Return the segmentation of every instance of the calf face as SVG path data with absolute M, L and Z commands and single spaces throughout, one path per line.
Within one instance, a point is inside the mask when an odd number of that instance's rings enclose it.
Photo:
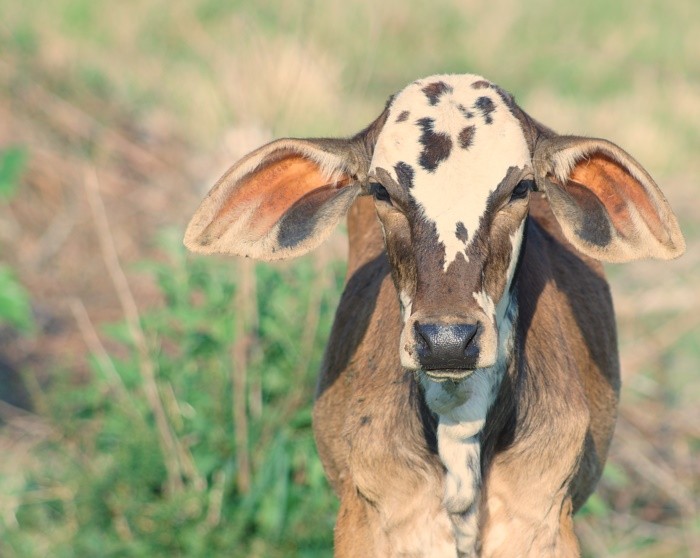
M 485 80 L 471 76 L 442 76 L 416 82 L 397 95 L 391 104 L 390 114 L 377 140 L 370 166 L 370 190 L 374 195 L 404 312 L 405 323 L 400 346 L 401 363 L 408 369 L 421 370 L 434 379 L 459 379 L 477 368 L 492 367 L 497 361 L 499 331 L 509 331 L 507 312 L 511 300 L 510 287 L 521 244 L 530 191 L 534 185 L 531 151 L 521 122 L 513 111 L 514 104 L 508 95 Z

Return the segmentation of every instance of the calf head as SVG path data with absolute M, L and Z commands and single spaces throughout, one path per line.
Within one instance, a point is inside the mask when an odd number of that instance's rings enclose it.
M 666 200 L 648 173 L 622 149 L 605 140 L 556 135 L 523 112 L 508 93 L 483 78 L 472 75 L 439 75 L 416 81 L 392 98 L 378 120 L 350 139 L 282 139 L 263 146 L 234 165 L 213 188 L 190 222 L 185 238 L 186 247 L 197 252 L 234 254 L 269 260 L 302 255 L 324 241 L 358 195 L 373 195 L 405 321 L 399 351 L 405 368 L 422 371 L 435 380 L 462 379 L 476 369 L 494 366 L 507 349 L 514 312 L 514 284 L 528 213 L 530 191 L 544 191 L 567 239 L 582 253 L 601 260 L 620 262 L 644 257 L 673 258 L 684 252 L 684 240 Z

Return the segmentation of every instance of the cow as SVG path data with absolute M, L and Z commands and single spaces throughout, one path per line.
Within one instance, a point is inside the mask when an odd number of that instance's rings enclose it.
M 334 536 L 336 557 L 571 557 L 580 553 L 571 518 L 593 491 L 603 469 L 615 423 L 620 383 L 615 320 L 610 292 L 600 262 L 624 262 L 641 258 L 671 259 L 683 254 L 685 243 L 677 221 L 664 196 L 646 170 L 621 148 L 607 140 L 557 134 L 525 113 L 509 93 L 479 75 L 437 75 L 415 81 L 390 99 L 381 115 L 361 132 L 347 139 L 279 139 L 259 148 L 232 166 L 209 192 L 187 227 L 184 243 L 192 252 L 234 254 L 268 261 L 299 256 L 318 246 L 347 214 L 349 249 L 347 278 L 323 361 L 314 409 L 314 435 L 327 478 L 341 501 Z

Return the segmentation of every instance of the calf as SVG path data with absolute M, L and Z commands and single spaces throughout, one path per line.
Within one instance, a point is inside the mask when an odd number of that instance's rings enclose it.
M 437 75 L 414 82 L 392 98 L 374 123 L 350 139 L 282 139 L 261 147 L 234 165 L 216 184 L 189 223 L 184 244 L 195 252 L 236 254 L 265 260 L 300 256 L 320 244 L 347 212 L 349 244 L 347 280 L 325 355 L 314 411 L 315 437 L 326 473 L 341 503 L 334 535 L 337 557 L 578 556 L 571 516 L 593 491 L 604 465 L 615 419 L 620 382 L 613 306 L 600 261 L 621 262 L 644 257 L 673 258 L 684 252 L 684 240 L 669 205 L 649 174 L 626 152 L 606 140 L 558 135 L 526 114 L 506 91 L 475 75 Z

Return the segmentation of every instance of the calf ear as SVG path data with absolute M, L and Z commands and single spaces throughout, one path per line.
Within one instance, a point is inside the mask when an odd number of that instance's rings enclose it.
M 668 259 L 680 256 L 685 251 L 685 242 L 676 218 L 663 194 L 644 168 L 622 149 L 609 141 L 568 136 L 553 136 L 539 141 L 535 149 L 534 164 L 536 182 L 539 189 L 544 191 L 567 239 L 580 251 L 596 259 L 611 262 L 622 262 L 648 257 Z
M 362 187 L 356 178 L 358 165 L 351 146 L 351 140 L 297 140 L 287 139 L 273 142 L 256 150 L 231 167 L 207 195 L 189 223 L 184 240 L 185 245 L 194 252 L 231 254 L 271 260 L 302 255 L 319 245 L 331 232 L 353 202 Z

